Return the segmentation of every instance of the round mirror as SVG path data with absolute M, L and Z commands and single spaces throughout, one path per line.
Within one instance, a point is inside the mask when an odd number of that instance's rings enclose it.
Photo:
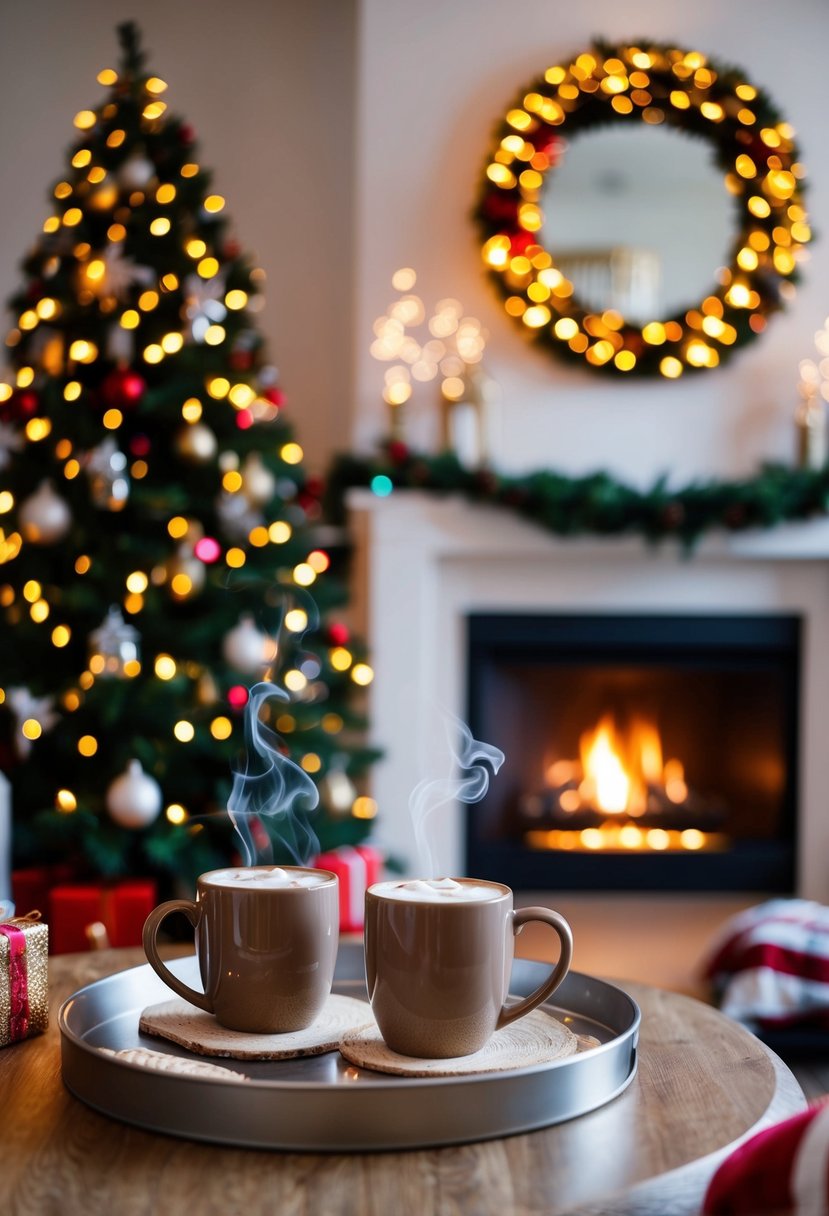
M 575 295 L 585 308 L 598 314 L 613 309 L 638 326 L 670 315 L 705 297 L 716 288 L 717 276 L 729 263 L 735 228 L 735 207 L 713 159 L 710 146 L 673 129 L 639 124 L 589 131 L 568 142 L 554 174 L 550 174 L 541 191 L 540 204 L 544 219 L 539 235 L 544 246 L 555 253 L 556 265 L 573 285 Z
M 523 91 L 505 115 L 489 157 L 476 213 L 483 240 L 482 255 L 505 299 L 505 309 L 531 338 L 559 354 L 600 370 L 677 378 L 687 372 L 714 368 L 765 330 L 768 317 L 792 296 L 802 253 L 811 236 L 802 196 L 803 169 L 792 129 L 767 97 L 736 68 L 720 66 L 699 53 L 662 45 L 612 47 L 603 43 L 547 71 Z

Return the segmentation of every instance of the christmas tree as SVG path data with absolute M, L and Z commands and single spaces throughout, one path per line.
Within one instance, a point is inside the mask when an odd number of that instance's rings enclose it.
M 319 490 L 303 471 L 303 454 L 285 419 L 286 404 L 253 319 L 263 278 L 228 233 L 224 198 L 213 192 L 189 126 L 167 111 L 164 82 L 147 72 L 134 25 L 119 26 L 123 64 L 97 77 L 109 92 L 102 105 L 75 115 L 76 135 L 41 234 L 23 262 L 24 284 L 10 302 L 14 326 L 7 338 L 10 373 L 0 387 L 0 604 L 5 620 L 0 682 L 2 757 L 12 782 L 16 862 L 70 859 L 79 873 L 190 876 L 232 857 L 235 845 L 225 809 L 243 738 L 242 717 L 250 683 L 269 677 L 287 694 L 263 710 L 288 753 L 319 786 L 322 808 L 314 825 L 324 847 L 361 840 L 376 808 L 355 784 L 375 756 L 364 744 L 361 699 L 373 672 L 336 611 L 346 600 L 320 525 Z

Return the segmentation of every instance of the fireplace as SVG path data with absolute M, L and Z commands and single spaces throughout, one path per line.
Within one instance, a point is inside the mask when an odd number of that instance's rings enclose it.
M 474 736 L 500 746 L 508 760 L 483 802 L 466 813 L 467 872 L 500 880 L 518 889 L 688 890 L 793 892 L 795 885 L 798 732 L 801 621 L 796 615 L 608 615 L 471 613 L 467 619 L 468 720 Z
M 461 718 L 469 713 L 470 618 L 518 617 L 522 629 L 535 618 L 623 620 L 629 618 L 701 621 L 779 620 L 787 633 L 788 701 L 795 700 L 795 681 L 799 683 L 799 699 L 789 714 L 784 752 L 786 794 L 778 826 L 782 840 L 744 842 L 741 851 L 796 853 L 795 893 L 804 898 L 829 902 L 829 749 L 826 742 L 829 702 L 829 519 L 761 531 L 707 536 L 689 554 L 670 544 L 651 546 L 634 537 L 555 537 L 509 513 L 434 495 L 402 490 L 382 499 L 367 490 L 353 490 L 349 496 L 355 539 L 355 621 L 371 639 L 375 678 L 369 689 L 373 734 L 385 757 L 372 771 L 372 793 L 378 804 L 377 839 L 410 875 L 422 873 L 408 809 L 409 794 L 424 777 L 445 775 L 445 742 L 436 707 L 446 707 Z M 497 878 L 518 873 L 517 858 L 528 860 L 531 873 L 514 888 L 528 898 L 555 892 L 590 862 L 589 882 L 607 885 L 592 866 L 605 860 L 573 851 L 564 860 L 551 851 L 527 849 L 513 834 L 496 841 L 493 806 L 482 806 L 481 840 L 467 840 L 467 809 L 451 805 L 432 817 L 435 850 L 441 874 L 471 873 L 479 857 L 487 873 L 494 874 L 493 848 L 498 848 Z M 700 860 L 708 870 L 709 893 L 677 893 L 672 906 L 734 908 L 741 898 L 775 886 L 792 889 L 790 861 L 776 881 L 748 874 L 741 892 L 713 890 L 720 869 L 739 855 L 713 851 Z M 676 852 L 664 856 L 628 856 L 630 885 L 641 885 L 636 870 L 679 866 Z M 742 628 L 735 624 L 732 655 L 721 649 L 715 664 L 755 661 L 741 646 Z M 686 765 L 686 784 L 704 784 L 670 738 L 663 740 L 663 760 L 678 759 Z M 495 741 L 509 721 L 503 700 L 493 710 Z M 498 789 L 517 772 L 511 755 L 496 780 Z M 564 760 L 580 759 L 579 736 L 573 733 Z

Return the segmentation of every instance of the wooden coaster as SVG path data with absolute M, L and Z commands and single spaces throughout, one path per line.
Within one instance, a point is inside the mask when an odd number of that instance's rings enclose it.
M 376 1026 L 368 1025 L 344 1034 L 339 1047 L 341 1054 L 351 1063 L 374 1071 L 418 1077 L 452 1076 L 513 1070 L 546 1063 L 575 1054 L 579 1047 L 578 1037 L 558 1020 L 540 1010 L 536 1010 L 494 1034 L 481 1050 L 469 1056 L 446 1059 L 420 1059 L 396 1053 L 386 1046 Z
M 369 1006 L 364 1001 L 332 993 L 315 1022 L 305 1029 L 281 1034 L 257 1034 L 226 1029 L 213 1016 L 178 998 L 146 1008 L 140 1016 L 139 1030 L 143 1033 L 168 1039 L 200 1055 L 252 1060 L 279 1060 L 316 1055 L 336 1049 L 344 1034 L 373 1021 Z
M 192 1060 L 142 1048 L 115 1050 L 101 1047 L 101 1053 L 127 1063 L 134 1064 L 142 1068 L 194 1077 L 204 1077 L 215 1080 L 238 1082 L 246 1082 L 250 1080 L 248 1076 L 223 1066 L 211 1064 L 201 1060 Z

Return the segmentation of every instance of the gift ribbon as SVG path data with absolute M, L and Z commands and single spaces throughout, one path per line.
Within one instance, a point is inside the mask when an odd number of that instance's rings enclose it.
M 10 990 L 9 1041 L 16 1042 L 27 1037 L 29 1024 L 28 977 L 26 959 L 26 938 L 22 929 L 10 924 L 0 924 L 0 933 L 9 940 L 9 986 Z

